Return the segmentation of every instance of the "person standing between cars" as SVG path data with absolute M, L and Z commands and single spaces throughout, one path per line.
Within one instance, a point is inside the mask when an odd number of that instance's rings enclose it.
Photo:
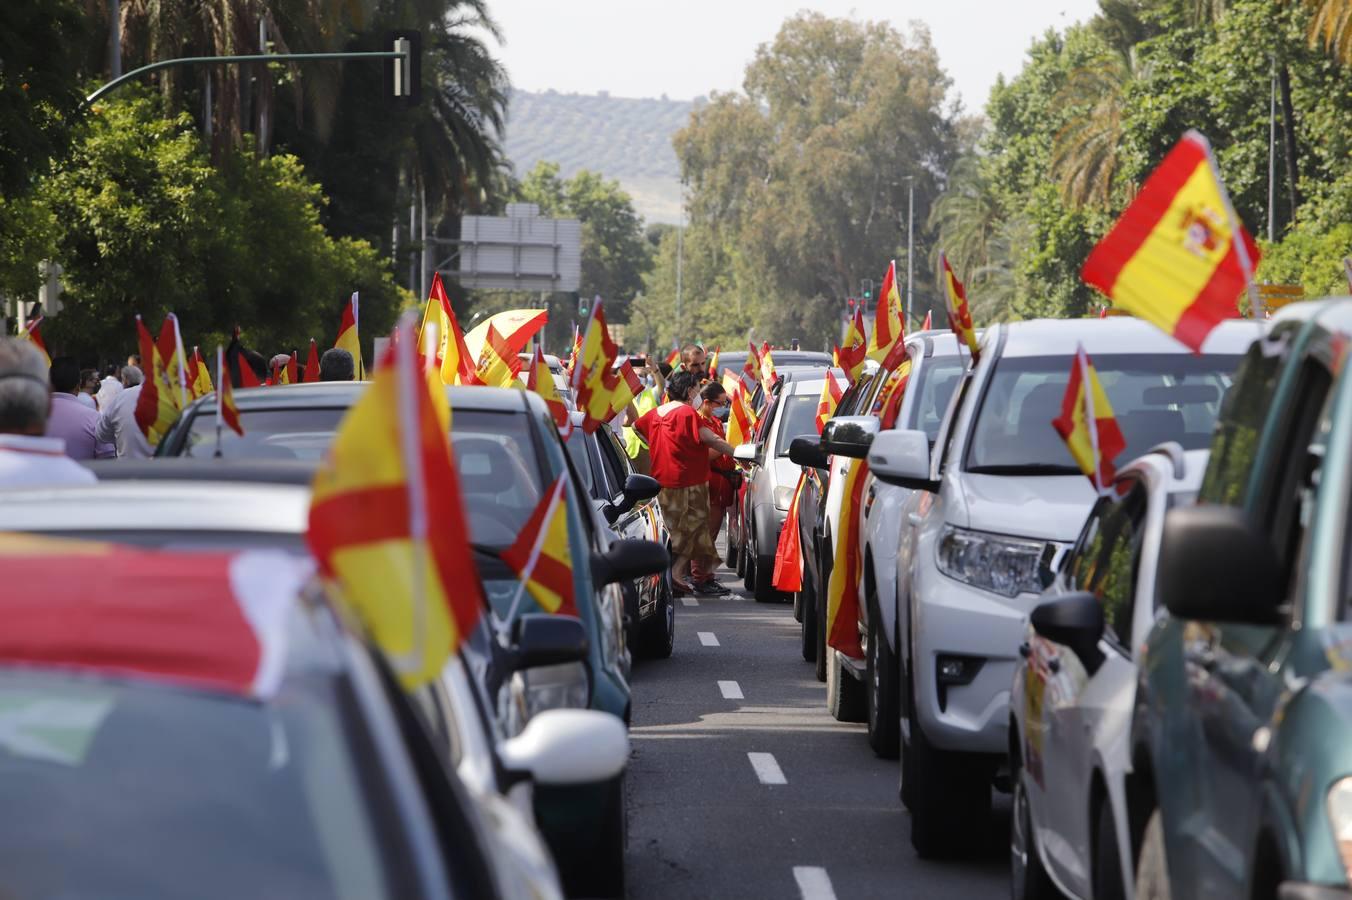
M 319 364 L 319 380 L 323 382 L 338 381 L 349 382 L 355 379 L 355 364 L 351 353 L 347 350 L 340 348 L 331 348 L 322 354 Z
M 106 411 L 117 394 L 124 389 L 120 376 L 121 366 L 114 364 L 107 367 L 104 378 L 100 382 L 95 398 L 96 404 L 100 412 Z
M 64 440 L 65 454 L 73 459 L 84 460 L 99 458 L 112 458 L 117 454 L 111 442 L 100 442 L 96 433 L 100 415 L 93 407 L 92 399 L 88 405 L 80 401 L 77 393 L 85 385 L 81 384 L 82 374 L 75 359 L 68 356 L 58 356 L 52 360 L 49 375 L 51 390 L 51 407 L 46 424 L 45 436 Z
M 708 528 L 709 504 L 708 498 L 709 448 L 731 456 L 733 447 L 702 424 L 697 408 L 702 401 L 698 394 L 696 376 L 687 370 L 673 373 L 667 387 L 668 401 L 640 417 L 634 424 L 648 441 L 652 466 L 651 474 L 662 486 L 658 499 L 671 536 L 674 558 L 672 568 L 673 583 L 679 593 L 719 593 L 718 589 L 694 585 L 685 579 L 691 561 L 713 557 L 715 552 Z
M 731 457 L 711 447 L 708 451 L 710 470 L 708 481 L 709 507 L 708 527 L 711 543 L 715 544 L 726 512 L 733 499 L 733 486 L 737 468 Z M 700 409 L 701 425 L 722 439 L 726 437 L 724 424 L 730 412 L 730 402 L 727 392 L 718 382 L 709 381 L 702 387 L 700 394 L 703 402 Z M 717 582 L 715 572 L 721 560 L 715 555 L 692 562 L 692 580 L 697 584 L 712 585 L 721 593 L 728 593 L 727 589 Z
M 114 397 L 112 401 L 99 417 L 96 434 L 99 441 L 113 444 L 118 458 L 149 458 L 152 454 L 152 449 L 135 419 L 135 410 L 142 388 L 143 374 L 140 368 L 134 365 L 127 365 L 122 369 L 121 378 L 124 389 Z
M 707 358 L 704 349 L 697 344 L 689 343 L 682 348 L 680 357 L 682 369 L 693 374 L 697 383 L 707 377 Z
M 44 436 L 52 406 L 52 390 L 45 359 L 31 343 L 12 338 L 0 338 L 0 487 L 37 487 L 68 484 L 90 484 L 98 481 L 93 473 L 66 455 L 64 442 L 61 438 Z

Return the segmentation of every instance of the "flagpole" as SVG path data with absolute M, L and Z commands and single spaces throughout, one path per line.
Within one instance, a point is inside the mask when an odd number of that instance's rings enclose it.
M 428 528 L 426 501 L 427 494 L 426 475 L 419 450 L 419 426 L 418 391 L 424 389 L 408 376 L 418 370 L 416 360 L 417 346 L 412 314 L 407 314 L 396 326 L 395 369 L 398 430 L 402 460 L 405 469 L 409 516 L 409 531 L 413 560 L 412 583 L 413 615 L 412 632 L 421 642 L 395 661 L 402 671 L 422 669 L 426 649 L 428 601 L 426 579 L 427 553 L 426 541 Z M 353 300 L 355 330 L 356 296 L 354 291 Z
M 222 413 L 223 401 L 222 395 L 223 359 L 223 348 L 218 343 L 217 362 L 217 376 L 215 396 L 215 427 L 216 445 L 214 458 L 223 458 L 222 445 L 222 423 L 223 417 Z

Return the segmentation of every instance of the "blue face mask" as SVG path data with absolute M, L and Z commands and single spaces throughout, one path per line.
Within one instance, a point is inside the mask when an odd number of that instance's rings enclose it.
M 713 411 L 714 417 L 721 421 L 728 421 L 730 414 L 730 407 L 726 406 L 717 408 Z

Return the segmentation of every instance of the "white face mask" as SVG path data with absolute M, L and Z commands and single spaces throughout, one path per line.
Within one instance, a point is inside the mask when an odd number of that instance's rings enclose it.
M 693 409 L 698 410 L 701 408 L 703 401 L 702 395 L 696 394 L 694 398 L 691 401 L 691 405 Z

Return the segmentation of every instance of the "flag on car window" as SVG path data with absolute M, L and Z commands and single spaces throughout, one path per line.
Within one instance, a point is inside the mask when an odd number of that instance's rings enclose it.
M 429 351 L 427 344 L 432 334 L 437 335 L 434 359 L 435 366 L 439 369 L 441 381 L 448 385 L 474 383 L 474 360 L 469 354 L 462 332 L 439 273 L 434 273 L 425 306 L 424 315 L 418 338 L 418 353 L 426 357 Z
M 195 399 L 205 396 L 214 390 L 211 374 L 197 346 L 195 346 L 188 367 L 188 378 L 191 399 Z
M 346 350 L 352 355 L 354 365 L 354 380 L 364 380 L 366 376 L 362 359 L 359 335 L 359 294 L 355 290 L 344 307 L 337 337 L 333 347 Z
M 945 298 L 950 328 L 958 339 L 961 345 L 965 345 L 970 352 L 973 361 L 978 360 L 980 353 L 977 337 L 964 287 L 953 271 L 945 255 L 941 252 L 940 256 L 942 277 L 945 287 Z
M 901 297 L 896 281 L 896 265 L 893 259 L 885 273 L 879 293 L 879 303 L 875 312 L 874 325 L 867 352 L 868 357 L 880 363 L 883 368 L 892 369 L 899 362 L 898 353 L 904 354 L 904 311 Z
M 718 380 L 720 347 L 716 347 L 712 354 L 709 357 L 707 361 L 707 371 L 710 378 L 714 380 Z
M 310 341 L 305 369 L 302 379 L 303 383 L 316 383 L 320 382 L 320 356 L 315 339 L 311 338 Z
M 502 560 L 516 572 L 520 583 L 518 591 L 525 590 L 546 612 L 577 616 L 578 612 L 575 600 L 573 573 L 568 537 L 566 482 L 561 476 L 536 507 L 530 518 L 523 526 L 515 542 L 501 553 Z
M 794 593 L 802 589 L 802 558 L 799 531 L 799 505 L 806 478 L 806 472 L 802 471 L 799 476 L 784 523 L 778 538 L 772 580 L 772 586 L 777 590 L 789 593 Z
M 324 574 L 335 586 L 335 592 L 365 624 L 404 685 L 411 689 L 434 679 L 481 615 L 485 602 L 471 550 L 470 535 L 449 436 L 451 415 L 444 397 L 434 395 L 416 348 L 415 313 L 401 320 L 371 384 L 344 417 L 313 482 L 307 541 Z
M 730 411 L 727 429 L 727 442 L 734 447 L 752 441 L 755 423 L 755 419 L 748 400 L 744 386 L 739 382 L 730 395 Z
M 575 322 L 572 327 L 573 329 L 573 338 L 570 353 L 565 365 L 565 370 L 571 375 L 575 368 L 582 346 L 582 333 Z
M 927 310 L 924 320 L 921 327 L 921 331 L 927 331 L 932 329 L 932 310 Z
M 833 416 L 846 387 L 841 385 L 835 374 L 834 369 L 827 372 L 817 407 L 815 421 L 817 433 L 820 435 L 827 421 Z
M 225 368 L 224 352 L 218 344 L 217 363 L 217 379 L 221 385 L 216 394 L 216 409 L 218 436 L 220 427 L 224 425 L 230 428 L 240 436 L 244 436 L 244 430 L 240 418 L 238 409 L 233 398 L 233 389 L 229 375 Z M 247 362 L 243 365 L 247 369 Z
M 51 364 L 51 358 L 46 346 L 45 341 L 41 335 L 41 329 L 45 316 L 41 316 L 28 323 L 27 327 L 19 330 L 18 337 L 33 344 L 43 357 L 49 368 Z
M 583 428 L 586 433 L 594 433 L 611 417 L 612 399 L 621 377 L 613 368 L 619 350 L 610 336 L 604 313 L 603 302 L 598 300 L 591 309 L 578 361 L 571 376 L 577 408 L 583 413 Z
M 547 323 L 548 309 L 535 309 L 517 308 L 496 313 L 481 322 L 465 335 L 465 346 L 474 359 L 481 358 L 487 344 L 490 330 L 495 331 L 500 337 L 500 353 L 505 349 L 505 355 L 515 356 L 522 352 L 531 339 Z
M 1188 131 L 1151 174 L 1109 233 L 1094 247 L 1081 269 L 1084 281 L 1109 295 L 1114 306 L 1152 323 L 1198 353 L 1209 332 L 1224 319 L 1238 317 L 1238 298 L 1253 278 L 1260 251 L 1235 214 L 1207 140 L 1197 131 Z
M 851 460 L 845 477 L 836 546 L 827 589 L 827 646 L 855 659 L 864 658 L 858 632 L 859 590 L 862 578 L 862 557 L 859 551 L 860 518 L 862 509 L 862 491 L 868 469 L 867 462 L 862 460 Z
M 888 376 L 875 400 L 871 415 L 878 416 L 882 430 L 891 430 L 895 425 L 911 369 L 910 359 L 905 359 Z
M 541 348 L 537 345 L 527 377 L 527 389 L 536 392 L 544 401 L 561 435 L 566 438 L 572 429 L 571 418 L 568 410 L 557 389 Z
M 1051 423 L 1065 441 L 1072 456 L 1100 493 L 1106 492 L 1112 484 L 1116 473 L 1113 459 L 1125 449 L 1126 443 L 1106 394 L 1090 359 L 1081 344 L 1077 350 L 1063 402 L 1061 416 Z
M 856 309 L 855 315 L 845 336 L 844 343 L 839 349 L 839 365 L 847 374 L 851 382 L 857 381 L 863 373 L 867 356 L 867 339 L 862 310 Z
M 158 445 L 178 417 L 179 412 L 186 403 L 186 391 L 171 375 L 168 366 L 178 355 L 174 352 L 176 328 L 175 318 L 171 313 L 162 325 L 160 341 L 153 340 L 141 317 L 137 315 L 138 343 L 144 369 L 144 378 L 135 410 L 135 418 L 138 426 L 152 448 Z M 166 354 L 162 348 L 169 348 Z
M 505 338 L 490 325 L 478 359 L 475 375 L 475 383 L 492 387 L 512 387 L 519 373 L 521 362 L 518 354 L 507 345 Z
M 766 394 L 768 396 L 776 380 L 776 373 L 771 346 L 768 342 L 763 342 L 760 352 L 760 380 Z
M 635 372 L 629 358 L 625 360 L 617 369 L 618 379 L 611 401 L 610 418 L 624 411 L 643 389 L 643 384 Z

